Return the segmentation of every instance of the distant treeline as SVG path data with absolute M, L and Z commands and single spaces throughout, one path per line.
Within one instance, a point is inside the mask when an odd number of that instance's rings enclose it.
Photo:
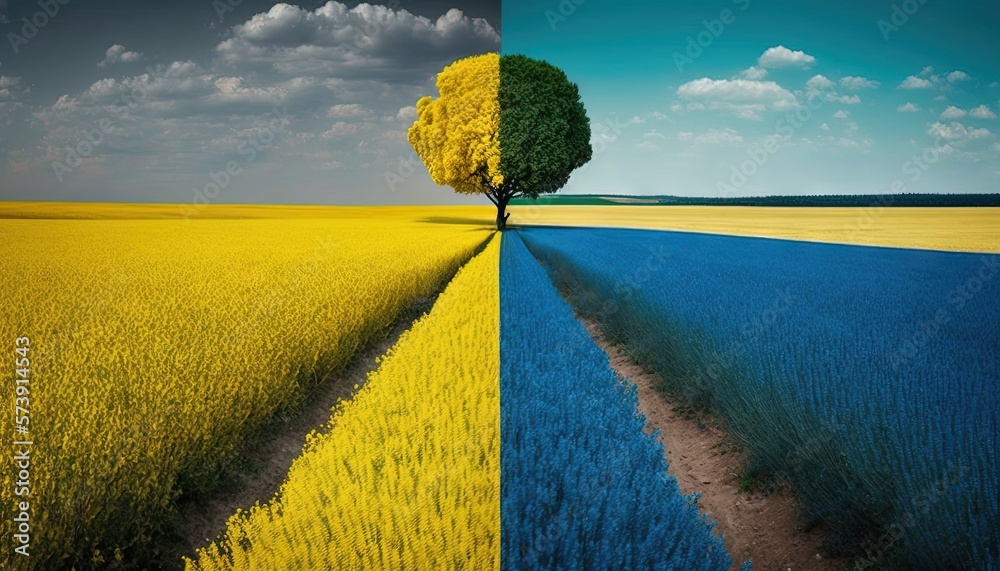
M 898 206 L 903 207 L 972 207 L 987 206 L 1000 207 L 1000 193 L 992 194 L 906 194 L 884 195 L 836 195 L 802 196 L 721 197 L 639 196 L 615 195 L 552 195 L 540 197 L 537 201 L 521 198 L 511 200 L 511 205 L 673 205 L 717 206 L 836 207 Z

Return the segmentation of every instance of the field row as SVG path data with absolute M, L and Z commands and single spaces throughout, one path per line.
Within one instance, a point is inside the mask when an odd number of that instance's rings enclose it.
M 400 338 L 359 393 L 336 410 L 324 435 L 312 436 L 301 456 L 294 463 L 276 499 L 230 519 L 224 539 L 199 552 L 197 561 L 188 561 L 188 570 L 212 571 L 225 569 L 271 571 L 313 569 L 497 569 L 500 555 L 500 489 L 499 298 L 496 271 L 500 246 L 497 236 L 487 249 L 463 268 L 439 298 L 433 309 Z
M 526 229 L 517 231 L 583 313 L 600 322 L 611 339 L 624 345 L 632 357 L 658 374 L 666 390 L 696 405 L 713 407 L 750 454 L 753 470 L 791 481 L 810 519 L 828 523 L 838 532 L 840 553 L 857 555 L 878 569 L 991 569 L 1000 563 L 998 480 L 1000 470 L 1000 256 L 889 249 L 638 230 Z
M 500 269 L 501 291 L 501 419 L 502 520 L 504 569 L 596 569 L 727 570 L 732 562 L 721 540 L 710 532 L 712 527 L 698 511 L 697 498 L 682 495 L 675 479 L 668 475 L 662 444 L 644 433 L 645 418 L 637 411 L 636 389 L 620 382 L 609 366 L 607 355 L 596 346 L 517 235 L 509 232 L 504 238 Z
M 115 560 L 148 561 L 160 556 L 162 541 L 176 530 L 178 501 L 193 501 L 217 491 L 221 477 L 243 443 L 278 418 L 292 413 L 327 377 L 390 326 L 403 309 L 436 292 L 490 236 L 488 230 L 373 218 L 353 220 L 220 220 L 191 223 L 167 220 L 4 220 L 0 276 L 3 313 L 0 334 L 10 344 L 17 337 L 30 336 L 33 383 L 30 435 L 38 463 L 31 475 L 32 554 L 29 560 L 0 549 L 0 567 L 7 569 L 101 568 Z M 14 459 L 5 452 L 0 459 L 0 534 L 7 542 L 13 532 Z M 0 393 L 4 403 L 14 403 L 14 383 L 3 383 Z M 9 451 L 12 432 L 4 429 L 0 446 Z

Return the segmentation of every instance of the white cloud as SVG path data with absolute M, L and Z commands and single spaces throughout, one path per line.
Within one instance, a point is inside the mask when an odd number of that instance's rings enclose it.
M 929 126 L 927 133 L 933 136 L 943 138 L 950 141 L 965 140 L 973 140 L 987 138 L 992 134 L 988 129 L 982 128 L 978 129 L 974 128 L 968 128 L 964 125 L 957 122 L 953 122 L 946 124 L 939 122 L 935 122 Z
M 855 94 L 849 95 L 840 96 L 835 94 L 829 94 L 827 97 L 827 101 L 836 102 L 844 104 L 859 104 L 861 101 L 859 96 Z
M 739 79 L 743 79 L 755 81 L 763 79 L 767 76 L 767 70 L 761 67 L 752 66 L 747 69 L 740 72 L 737 77 Z
M 677 139 L 683 141 L 688 141 L 693 140 L 695 134 L 691 132 L 677 132 Z
M 1000 153 L 1000 142 L 991 145 L 990 149 L 995 152 L 996 152 Z
M 330 129 L 323 133 L 322 137 L 326 139 L 341 139 L 358 133 L 360 128 L 358 123 L 348 123 L 341 121 L 339 121 L 332 124 Z
M 403 121 L 415 121 L 418 117 L 417 110 L 415 106 L 407 106 L 399 109 L 396 116 L 397 119 Z
M 252 19 L 233 28 L 230 37 L 218 44 L 216 51 L 226 62 L 241 65 L 266 65 L 284 74 L 336 77 L 342 79 L 424 79 L 460 55 L 472 55 L 499 49 L 499 35 L 484 19 L 467 17 L 461 10 L 454 8 L 435 20 L 379 5 L 361 4 L 351 8 L 339 2 L 330 1 L 312 11 L 287 4 L 276 4 L 268 12 L 255 15 Z
M 822 75 L 818 74 L 809 79 L 806 83 L 806 89 L 813 91 L 819 91 L 833 88 L 835 86 L 834 82 Z
M 922 76 L 928 76 L 932 74 L 934 70 L 935 69 L 931 66 L 926 66 L 920 71 L 919 75 Z
M 657 139 L 666 139 L 667 137 L 663 134 L 655 130 L 651 130 L 643 134 L 643 138 L 648 140 Z
M 703 101 L 724 103 L 716 108 L 740 110 L 738 106 L 734 109 L 733 105 L 745 104 L 750 105 L 757 105 L 758 107 L 743 108 L 744 111 L 759 111 L 762 105 L 769 106 L 773 109 L 788 109 L 796 107 L 797 102 L 793 94 L 772 81 L 754 81 L 742 79 L 728 80 L 714 80 L 707 78 L 702 78 L 685 83 L 678 88 L 677 94 L 683 98 Z
M 358 104 L 339 104 L 331 107 L 326 111 L 326 116 L 330 118 L 341 119 L 365 119 L 373 117 L 373 113 L 362 105 Z
M 761 67 L 768 68 L 795 67 L 808 68 L 816 62 L 816 58 L 801 51 L 793 51 L 781 45 L 775 47 L 769 48 L 759 57 L 758 63 Z
M 947 82 L 953 83 L 970 80 L 972 78 L 964 72 L 960 71 L 953 71 L 946 76 Z
M 912 103 L 908 102 L 904 104 L 897 107 L 897 111 L 902 112 L 915 112 L 919 110 L 919 107 Z
M 933 87 L 932 81 L 915 76 L 909 76 L 897 87 L 900 89 L 928 89 Z
M 847 111 L 843 110 L 838 110 L 833 116 L 834 118 L 843 119 L 847 118 L 849 114 Z
M 1000 82 L 994 81 L 990 83 L 988 87 L 993 88 L 1000 86 Z
M 991 110 L 989 106 L 983 104 L 979 106 L 970 110 L 969 115 L 974 118 L 983 119 L 994 119 L 998 116 Z
M 853 139 L 842 137 L 838 139 L 831 136 L 829 140 L 835 144 L 847 148 L 859 149 L 864 152 L 868 150 L 873 146 L 874 142 L 872 139 L 867 137 L 859 141 Z
M 636 146 L 638 149 L 650 151 L 656 151 L 660 148 L 654 143 L 650 141 L 646 140 L 637 144 Z
M 877 81 L 858 76 L 846 76 L 840 79 L 840 85 L 845 88 L 851 90 L 859 90 L 865 88 L 876 88 L 881 84 Z
M 967 114 L 965 110 L 960 109 L 954 106 L 948 106 L 940 115 L 940 119 L 955 119 L 964 117 Z
M 830 129 L 830 128 L 827 123 L 826 124 L 825 122 L 820 125 L 820 129 L 825 131 L 829 131 Z
M 66 160 L 65 147 L 78 145 L 84 130 L 110 117 L 115 125 L 90 160 L 95 166 L 74 169 L 71 186 L 46 184 L 37 193 L 42 200 L 64 196 L 70 187 L 103 198 L 119 199 L 128 195 L 107 190 L 112 176 L 121 188 L 142 186 L 158 196 L 183 200 L 180 188 L 202 187 L 208 174 L 235 157 L 240 146 L 280 122 L 282 131 L 268 135 L 269 144 L 252 159 L 254 174 L 244 174 L 240 184 L 241 199 L 260 200 L 272 192 L 275 180 L 292 181 L 300 198 L 329 178 L 327 169 L 344 167 L 344 188 L 373 188 L 379 202 L 386 193 L 382 172 L 396 172 L 396 158 L 410 152 L 403 118 L 413 118 L 413 103 L 434 90 L 433 77 L 445 65 L 465 56 L 498 50 L 499 37 L 485 21 L 466 17 L 455 9 L 441 18 L 424 19 L 402 10 L 362 4 L 354 8 L 331 2 L 315 10 L 303 10 L 279 4 L 259 15 L 232 22 L 207 51 L 191 51 L 192 60 L 151 66 L 146 73 L 129 71 L 145 65 L 120 62 L 136 59 L 124 46 L 111 46 L 109 66 L 94 69 L 81 88 L 52 94 L 60 99 L 31 107 L 29 117 L 38 136 L 3 145 L 7 164 L 42 181 L 52 177 L 52 162 Z M 9 133 L 3 128 L 5 110 L 20 104 L 20 86 L 11 78 L 0 75 L 0 138 Z M 430 187 L 421 179 L 406 182 L 415 192 Z
M 699 135 L 695 139 L 695 144 L 718 144 L 731 145 L 743 143 L 744 139 L 737 131 L 730 128 L 718 129 L 713 128 Z
M 123 46 L 119 44 L 115 44 L 106 50 L 104 59 L 98 63 L 98 67 L 105 67 L 117 63 L 133 63 L 142 60 L 142 54 L 134 51 L 129 51 Z

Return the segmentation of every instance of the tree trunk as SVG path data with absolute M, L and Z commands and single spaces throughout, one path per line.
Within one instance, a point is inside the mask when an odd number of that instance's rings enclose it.
M 508 219 L 511 213 L 505 213 L 506 207 L 511 197 L 506 197 L 500 199 L 497 205 L 497 215 L 496 222 L 497 230 L 502 232 L 506 230 L 507 219 Z

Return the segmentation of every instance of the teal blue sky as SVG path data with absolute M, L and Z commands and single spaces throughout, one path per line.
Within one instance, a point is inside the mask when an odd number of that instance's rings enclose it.
M 502 51 L 544 59 L 562 68 L 579 87 L 593 126 L 594 160 L 572 176 L 565 192 L 731 196 L 787 194 L 881 194 L 893 192 L 1000 192 L 1000 86 L 1000 31 L 1000 3 L 963 0 L 850 1 L 818 4 L 786 0 L 719 0 L 711 2 L 576 0 L 505 0 L 502 5 Z

